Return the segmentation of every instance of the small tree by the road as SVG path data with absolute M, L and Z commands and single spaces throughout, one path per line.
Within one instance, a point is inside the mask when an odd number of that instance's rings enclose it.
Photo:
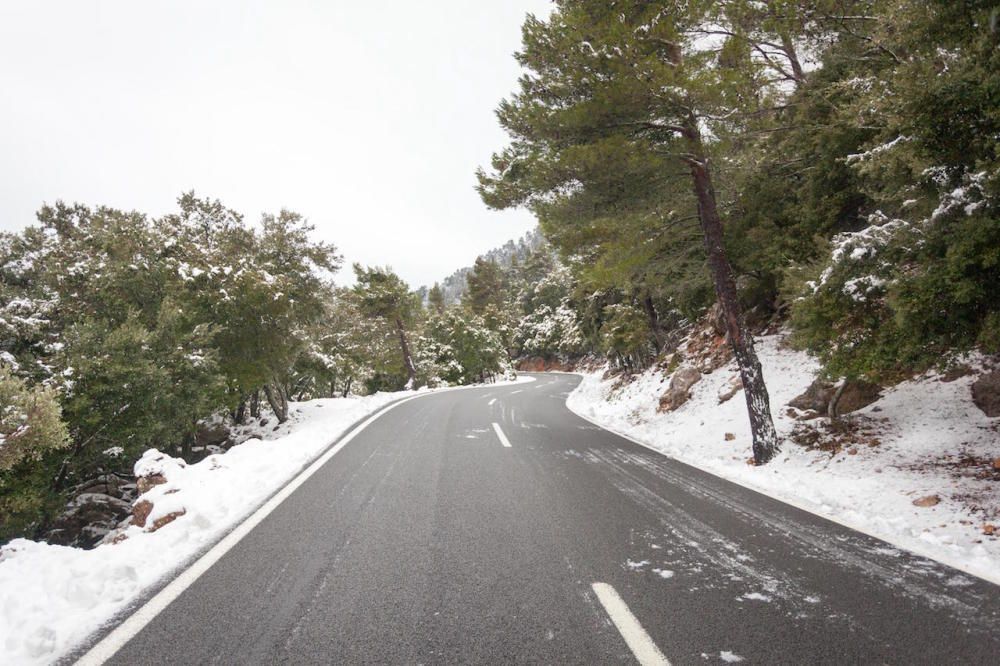
M 358 308 L 362 316 L 377 318 L 392 328 L 397 337 L 404 367 L 407 374 L 406 389 L 416 388 L 417 374 L 408 337 L 408 331 L 419 308 L 419 304 L 404 281 L 388 268 L 376 267 L 365 268 L 359 264 L 353 265 L 357 280 L 353 293 Z

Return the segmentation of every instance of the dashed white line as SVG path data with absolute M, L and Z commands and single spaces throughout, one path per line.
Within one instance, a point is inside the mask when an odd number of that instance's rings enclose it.
M 593 591 L 637 660 L 641 666 L 670 666 L 669 662 L 644 629 L 617 592 L 610 584 L 595 582 L 592 586 Z
M 493 421 L 492 426 L 498 438 L 501 442 L 504 447 L 511 448 L 511 444 L 498 423 L 494 422 Z
M 491 406 L 496 403 L 497 399 L 495 397 L 488 402 L 488 406 Z

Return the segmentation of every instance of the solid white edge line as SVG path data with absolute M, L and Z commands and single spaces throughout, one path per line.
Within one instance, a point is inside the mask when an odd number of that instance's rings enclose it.
M 768 489 L 748 484 L 739 479 L 729 478 L 695 463 L 672 456 L 657 448 L 653 445 L 608 425 L 604 424 L 569 406 L 568 396 L 564 404 L 571 413 L 600 428 L 645 448 L 664 457 L 694 468 L 709 475 L 741 487 L 815 516 L 886 543 L 899 549 L 949 567 L 961 572 L 1000 586 L 1000 572 L 991 572 L 974 568 L 944 555 L 928 551 L 915 545 L 901 543 L 891 535 L 879 534 L 862 525 L 856 524 L 835 515 L 821 513 L 815 508 L 793 498 L 780 495 Z M 552 374 L 559 374 L 583 377 L 580 373 L 557 371 L 548 371 Z
M 592 583 L 592 589 L 611 620 L 641 666 L 670 666 L 670 663 L 638 621 L 625 602 L 611 585 L 600 582 Z
M 501 442 L 504 447 L 508 448 L 512 448 L 512 446 L 505 434 L 503 432 L 499 424 L 493 421 L 492 426 L 498 438 Z
M 407 397 L 380 408 L 317 458 L 262 505 L 137 610 L 75 662 L 79 666 L 96 666 L 102 664 L 113 656 L 160 613 L 258 525 L 286 499 L 352 440 L 373 422 L 396 407 L 412 400 L 430 395 L 457 390 L 484 388 L 484 386 L 475 385 L 441 389 Z M 535 377 L 513 382 L 535 381 Z M 504 437 L 506 447 L 510 445 Z

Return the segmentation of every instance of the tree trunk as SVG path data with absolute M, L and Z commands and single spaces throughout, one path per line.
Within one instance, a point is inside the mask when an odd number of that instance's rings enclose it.
M 279 383 L 269 383 L 264 385 L 264 393 L 268 402 L 277 418 L 280 424 L 288 420 L 288 401 L 283 389 Z
M 181 456 L 186 462 L 191 463 L 192 461 L 193 446 L 195 437 L 195 432 L 197 428 L 197 424 L 196 423 L 192 425 L 192 430 L 185 434 L 182 438 L 180 450 L 181 450 Z
M 655 308 L 651 295 L 647 292 L 641 300 L 643 308 L 646 312 L 651 332 L 653 337 L 657 355 L 662 352 L 665 345 L 665 337 L 664 332 L 660 324 L 658 314 Z
M 347 398 L 349 395 L 352 385 L 353 381 L 353 377 L 348 377 L 345 383 L 342 397 Z
M 397 317 L 395 321 L 404 362 L 408 375 L 407 389 L 411 389 L 416 388 L 416 370 L 413 362 L 402 321 Z
M 250 414 L 252 418 L 256 419 L 260 417 L 260 393 L 259 389 L 253 391 L 250 397 Z
M 247 403 L 248 399 L 247 396 L 242 396 L 232 415 L 234 423 L 238 425 L 243 424 L 246 418 L 248 405 Z
M 782 50 L 786 56 L 792 70 L 792 74 L 796 87 L 800 87 L 805 80 L 805 74 L 800 61 L 798 57 L 796 49 L 792 40 L 788 34 L 783 32 L 781 35 L 782 46 Z
M 724 316 L 728 338 L 740 370 L 752 432 L 754 461 L 759 465 L 767 463 L 779 452 L 780 445 L 771 414 L 768 393 L 760 363 L 755 351 L 753 338 L 746 326 L 739 300 L 734 277 L 724 249 L 723 227 L 718 210 L 710 171 L 697 123 L 693 116 L 689 116 L 685 129 L 685 136 L 694 158 L 689 161 L 694 191 L 698 201 L 698 212 L 710 270 L 716 294 Z

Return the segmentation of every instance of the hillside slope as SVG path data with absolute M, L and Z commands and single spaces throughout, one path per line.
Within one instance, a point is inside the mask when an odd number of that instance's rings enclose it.
M 671 373 L 657 365 L 634 377 L 607 376 L 603 370 L 586 373 L 580 387 L 569 396 L 568 405 L 580 415 L 633 438 L 672 457 L 986 579 L 1000 583 L 1000 542 L 996 529 L 1000 512 L 1000 451 L 997 447 L 1000 419 L 986 417 L 973 402 L 970 387 L 983 369 L 981 359 L 968 359 L 972 373 L 957 379 L 932 372 L 884 390 L 878 400 L 836 421 L 787 406 L 808 388 L 819 366 L 809 355 L 785 347 L 782 334 L 761 337 L 758 345 L 778 429 L 784 440 L 781 455 L 764 467 L 746 464 L 751 457 L 751 438 L 742 391 L 721 402 L 733 389 L 736 366 L 731 362 L 697 378 L 689 390 L 689 398 L 673 411 L 660 408 L 657 398 L 670 391 Z

